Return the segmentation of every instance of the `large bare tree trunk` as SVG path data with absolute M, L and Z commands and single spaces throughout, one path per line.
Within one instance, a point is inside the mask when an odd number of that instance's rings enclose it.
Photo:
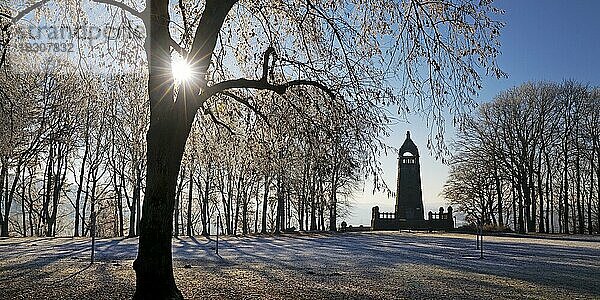
M 183 84 L 180 88 L 177 99 L 173 101 L 173 80 L 170 70 L 170 52 L 171 38 L 169 32 L 170 19 L 169 14 L 169 0 L 147 0 L 146 11 L 149 17 L 146 21 L 146 49 L 149 73 L 148 86 L 150 107 L 150 125 L 147 135 L 147 161 L 146 188 L 139 231 L 140 237 L 138 255 L 134 263 L 136 274 L 136 286 L 135 299 L 181 299 L 182 295 L 175 285 L 172 263 L 171 234 L 173 227 L 172 223 L 177 179 L 186 142 L 199 104 L 194 102 L 194 96 L 186 100 L 186 95 L 193 95 L 199 91 L 191 85 Z M 235 1 L 223 1 L 209 0 L 206 4 L 199 23 L 190 54 L 193 58 L 192 67 L 199 74 L 206 74 L 216 43 L 218 34 L 228 13 Z
M 182 295 L 176 286 L 173 273 L 171 241 L 173 226 L 173 213 L 177 180 L 185 145 L 190 129 L 188 115 L 182 107 L 174 102 L 172 92 L 173 80 L 169 73 L 170 67 L 170 48 L 168 1 L 157 1 L 147 0 L 147 9 L 150 15 L 146 25 L 146 48 L 149 72 L 148 87 L 151 108 L 149 129 L 146 136 L 147 144 L 147 162 L 146 187 L 139 230 L 139 245 L 137 257 L 133 264 L 136 275 L 136 290 L 133 299 L 183 299 Z
M 171 240 L 173 228 L 173 215 L 176 187 L 179 170 L 185 144 L 189 130 L 185 115 L 176 114 L 169 110 L 161 112 L 152 112 L 150 127 L 147 136 L 147 180 L 139 232 L 140 237 L 138 255 L 134 263 L 134 268 L 136 272 L 136 286 L 135 299 L 181 299 L 182 295 L 176 287 L 173 274 Z M 150 86 L 157 86 L 155 82 L 150 78 Z

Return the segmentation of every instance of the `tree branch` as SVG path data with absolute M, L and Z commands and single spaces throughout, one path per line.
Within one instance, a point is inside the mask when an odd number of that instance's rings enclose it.
M 21 11 L 17 13 L 16 17 L 12 17 L 6 13 L 0 13 L 0 17 L 3 17 L 11 20 L 0 29 L 4 32 L 7 32 L 11 25 L 17 23 L 21 19 L 34 10 L 50 1 L 48 0 L 42 0 L 33 4 Z M 3 41 L 2 54 L 0 58 L 0 67 L 3 66 L 6 59 L 6 55 L 8 47 L 8 44 L 10 40 L 10 34 L 5 41 Z
M 7 31 L 9 27 L 13 24 L 15 24 L 21 19 L 34 10 L 48 2 L 50 1 L 48 0 L 42 0 L 40 1 L 35 3 L 21 11 L 17 13 L 18 14 L 14 17 L 13 17 L 6 13 L 1 13 L 0 11 L 0 17 L 3 17 L 9 19 L 10 21 L 9 23 L 2 27 L 2 31 Z
M 204 77 L 207 72 L 216 44 L 219 33 L 229 12 L 237 0 L 215 0 L 211 1 L 205 1 L 205 7 L 193 37 L 189 55 L 191 65 L 193 70 L 202 76 L 200 79 L 199 86 L 206 86 L 206 78 Z
M 188 24 L 187 16 L 185 10 L 184 3 L 183 5 L 183 0 L 179 0 L 178 3 L 179 8 L 181 12 L 183 25 L 184 32 L 183 37 L 183 41 L 187 41 L 187 39 L 190 33 L 189 31 Z
M 254 113 L 258 115 L 266 122 L 269 127 L 271 125 L 268 121 L 267 117 L 258 109 L 247 100 L 237 95 L 227 91 L 222 91 L 220 93 L 233 99 L 238 102 L 243 104 L 247 107 L 251 109 Z
M 205 108 L 204 114 L 208 114 L 211 118 L 214 123 L 227 129 L 230 133 L 230 134 L 235 135 L 235 132 L 226 124 L 218 119 L 214 114 L 208 107 L 206 110 Z
M 268 64 L 270 55 L 272 54 L 277 55 L 273 53 L 275 53 L 275 49 L 271 46 L 269 46 L 265 52 L 264 54 L 263 63 L 262 77 L 261 79 L 266 81 L 267 80 L 268 72 L 268 68 L 269 68 Z
M 30 6 L 19 12 L 15 17 L 11 18 L 12 22 L 15 23 L 21 19 L 32 11 L 43 5 L 48 2 L 50 1 L 48 0 L 42 0 L 38 2 L 33 4 Z
M 319 82 L 308 80 L 294 80 L 281 84 L 272 84 L 268 82 L 268 62 L 271 54 L 275 55 L 275 51 L 273 47 L 268 47 L 263 56 L 262 73 L 262 77 L 257 80 L 242 78 L 220 82 L 203 90 L 199 96 L 198 100 L 198 104 L 202 103 L 219 92 L 228 96 L 233 96 L 236 101 L 242 99 L 230 93 L 226 93 L 225 91 L 231 89 L 244 88 L 248 88 L 260 90 L 270 90 L 275 92 L 280 95 L 284 95 L 288 88 L 296 86 L 312 86 L 317 88 L 328 94 L 331 99 L 335 99 L 335 93 L 327 87 Z M 248 103 L 241 102 L 249 107 L 254 110 Z
M 143 15 L 145 11 L 140 12 L 125 4 L 124 3 L 113 0 L 91 0 L 94 2 L 110 5 L 120 8 L 139 18 L 143 20 Z
M 319 82 L 308 80 L 295 80 L 280 84 L 272 84 L 261 78 L 260 80 L 254 80 L 243 78 L 239 78 L 239 79 L 223 81 L 207 88 L 202 92 L 201 97 L 203 101 L 214 95 L 230 89 L 244 88 L 248 88 L 262 90 L 270 90 L 280 95 L 284 95 L 288 88 L 296 86 L 313 86 L 327 93 L 330 98 L 335 99 L 335 93 Z
M 173 49 L 180 54 L 183 58 L 187 59 L 189 53 L 171 37 L 170 38 L 170 44 Z

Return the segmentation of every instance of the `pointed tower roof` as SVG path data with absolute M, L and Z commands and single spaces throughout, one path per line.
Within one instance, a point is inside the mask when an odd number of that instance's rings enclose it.
M 417 147 L 410 137 L 410 131 L 407 131 L 407 134 L 406 139 L 401 147 L 399 151 L 399 156 L 403 156 L 404 153 L 408 152 L 417 157 L 419 156 Z

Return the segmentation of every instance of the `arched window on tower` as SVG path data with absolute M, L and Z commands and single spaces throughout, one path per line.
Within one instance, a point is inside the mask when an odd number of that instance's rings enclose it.
M 416 162 L 416 158 L 413 154 L 409 152 L 404 152 L 402 156 L 402 163 L 405 164 L 415 164 Z

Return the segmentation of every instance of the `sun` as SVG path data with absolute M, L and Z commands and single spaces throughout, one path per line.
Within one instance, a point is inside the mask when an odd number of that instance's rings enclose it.
M 178 57 L 173 57 L 171 65 L 173 77 L 175 81 L 179 83 L 187 81 L 192 77 L 192 70 L 190 65 L 184 58 Z

